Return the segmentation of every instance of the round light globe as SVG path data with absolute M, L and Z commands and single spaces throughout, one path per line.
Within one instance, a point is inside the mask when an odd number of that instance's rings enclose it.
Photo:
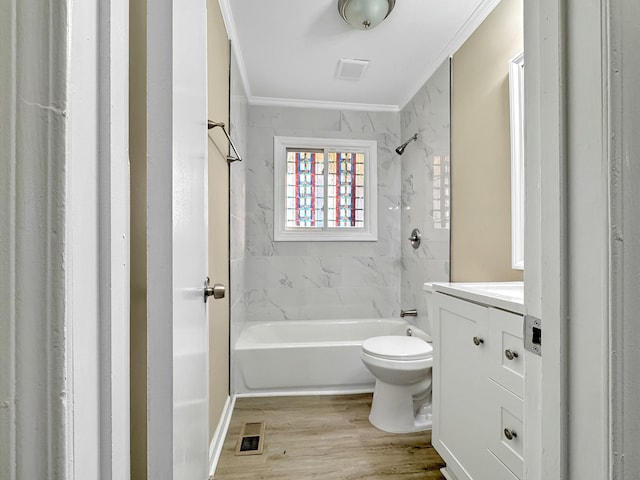
M 395 4 L 395 0 L 339 0 L 338 5 L 338 9 L 341 16 L 346 22 L 355 28 L 366 30 L 373 28 L 382 22 L 389 14 L 392 10 Z

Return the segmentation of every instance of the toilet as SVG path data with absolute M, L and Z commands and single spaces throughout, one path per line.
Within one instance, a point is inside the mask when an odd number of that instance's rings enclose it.
M 406 433 L 430 430 L 432 425 L 431 396 L 433 349 L 428 335 L 418 329 L 411 327 L 412 332 L 421 333 L 414 336 L 380 336 L 367 339 L 362 344 L 361 358 L 364 364 L 376 378 L 373 400 L 369 418 L 372 425 L 381 430 L 392 433 Z M 424 288 L 427 295 L 428 322 L 431 323 L 432 315 L 430 304 L 432 289 L 430 284 L 425 284 Z

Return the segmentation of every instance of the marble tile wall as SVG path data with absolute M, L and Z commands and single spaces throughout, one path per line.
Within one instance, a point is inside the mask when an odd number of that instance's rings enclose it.
M 400 158 L 393 152 L 400 140 L 400 114 L 283 107 L 250 106 L 246 156 L 246 228 L 245 247 L 246 317 L 249 321 L 384 317 L 398 316 L 400 307 L 401 258 L 400 239 L 401 235 L 400 194 L 401 181 Z M 273 237 L 273 136 L 375 139 L 378 144 L 378 242 L 274 242 Z
M 426 302 L 422 287 L 423 283 L 437 281 L 449 281 L 449 228 L 436 228 L 433 213 L 434 156 L 450 159 L 450 64 L 448 59 L 416 94 L 401 112 L 401 131 L 403 141 L 418 133 L 417 141 L 409 144 L 401 158 L 402 191 L 401 206 L 402 210 L 401 221 L 402 228 L 401 241 L 401 304 L 404 309 L 417 308 L 419 316 L 416 320 L 419 326 L 428 330 Z M 418 228 L 422 234 L 422 243 L 418 249 L 413 249 L 408 239 L 413 228 Z
M 245 276 L 246 256 L 246 234 L 246 176 L 248 121 L 248 100 L 243 85 L 235 56 L 232 51 L 231 59 L 230 108 L 230 135 L 243 160 L 242 162 L 234 162 L 230 168 L 230 290 L 231 318 L 230 333 L 233 345 L 246 320 L 246 280 Z

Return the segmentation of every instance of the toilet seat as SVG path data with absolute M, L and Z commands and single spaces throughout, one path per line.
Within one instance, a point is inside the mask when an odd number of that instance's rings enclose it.
M 362 345 L 362 351 L 371 356 L 383 359 L 394 360 L 418 360 L 431 358 L 433 349 L 431 345 L 419 338 L 407 336 L 380 336 L 370 338 L 364 341 Z

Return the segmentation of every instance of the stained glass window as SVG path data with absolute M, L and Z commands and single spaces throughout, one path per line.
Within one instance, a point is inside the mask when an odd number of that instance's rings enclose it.
M 324 224 L 324 152 L 320 150 L 287 149 L 286 216 L 286 227 L 317 227 L 322 228 Z
M 333 152 L 329 151 L 328 189 L 328 200 L 327 219 L 329 227 L 364 227 L 364 168 L 364 154 L 351 152 Z
M 377 144 L 372 140 L 353 140 L 274 137 L 274 239 L 278 241 L 304 241 L 377 240 L 376 154 Z
M 287 153 L 287 165 L 286 200 L 287 204 L 286 227 L 316 227 L 321 228 L 325 226 L 332 228 L 364 226 L 365 157 L 363 152 L 328 152 L 327 195 L 326 224 L 325 220 L 325 159 L 324 150 L 300 149 L 288 148 Z

